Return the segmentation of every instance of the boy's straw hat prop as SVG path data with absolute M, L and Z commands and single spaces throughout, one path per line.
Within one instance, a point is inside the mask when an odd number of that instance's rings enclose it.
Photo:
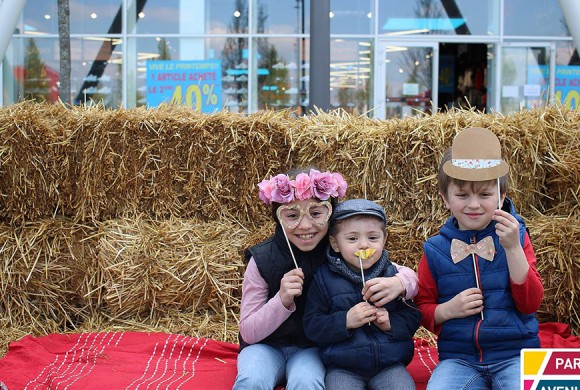
M 445 163 L 443 167 L 444 172 L 449 176 L 458 179 L 468 181 L 486 181 L 500 178 L 506 175 L 509 171 L 509 165 L 501 158 L 501 146 L 499 140 L 494 133 L 489 130 L 482 128 L 474 127 L 465 129 L 455 136 L 452 147 L 452 160 Z
M 498 209 L 501 209 L 500 178 L 506 175 L 509 171 L 509 165 L 501 158 L 501 146 L 499 140 L 494 133 L 487 129 L 476 127 L 472 127 L 464 130 L 455 136 L 451 150 L 451 161 L 447 161 L 443 167 L 443 171 L 449 176 L 456 179 L 467 181 L 480 181 L 497 180 Z M 473 249 L 468 251 L 465 249 L 467 255 L 471 253 L 474 268 L 475 278 L 477 288 L 481 289 L 475 256 L 476 249 L 484 244 L 484 242 L 467 246 L 461 241 L 454 239 L 452 241 L 452 251 L 457 252 L 459 247 L 465 247 Z M 494 252 L 494 249 L 488 249 L 487 252 Z M 493 256 L 486 260 L 493 261 Z M 483 310 L 480 314 L 483 321 Z M 461 261 L 454 259 L 454 262 Z

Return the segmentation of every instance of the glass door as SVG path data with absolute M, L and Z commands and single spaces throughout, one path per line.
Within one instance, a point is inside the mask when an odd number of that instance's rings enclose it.
M 438 43 L 410 42 L 393 42 L 381 41 L 377 46 L 375 54 L 375 65 L 376 85 L 374 93 L 375 107 L 374 117 L 380 119 L 398 118 L 435 112 L 437 107 Z
M 496 69 L 499 86 L 495 92 L 495 109 L 502 114 L 508 115 L 522 109 L 532 109 L 546 104 L 552 101 L 555 89 L 555 45 L 548 43 L 505 43 L 498 46 L 498 65 Z

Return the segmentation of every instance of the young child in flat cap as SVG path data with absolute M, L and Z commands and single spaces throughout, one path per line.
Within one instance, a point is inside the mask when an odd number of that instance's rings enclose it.
M 536 266 L 535 254 L 523 219 L 518 214 L 507 195 L 509 165 L 502 159 L 500 141 L 491 131 L 481 128 L 469 128 L 460 132 L 453 141 L 452 147 L 446 151 L 440 164 L 438 178 L 440 195 L 451 214 L 436 236 L 429 238 L 424 245 L 424 253 L 418 267 L 419 293 L 415 301 L 421 310 L 423 326 L 438 335 L 439 362 L 428 383 L 427 389 L 520 389 L 520 349 L 540 347 L 536 314 L 543 296 L 543 287 Z
M 364 300 L 361 291 L 366 280 L 383 277 L 391 277 L 397 274 L 397 267 L 389 261 L 388 253 L 384 248 L 386 241 L 386 216 L 384 211 L 377 203 L 363 199 L 353 199 L 337 204 L 330 219 L 329 246 L 327 253 L 327 263 L 321 266 L 315 275 L 307 296 L 307 301 L 303 320 L 306 336 L 319 345 L 322 360 L 327 370 L 325 384 L 327 389 L 415 389 L 414 381 L 406 369 L 412 358 L 414 350 L 412 338 L 419 326 L 420 313 L 412 301 L 406 302 L 400 297 L 378 307 Z

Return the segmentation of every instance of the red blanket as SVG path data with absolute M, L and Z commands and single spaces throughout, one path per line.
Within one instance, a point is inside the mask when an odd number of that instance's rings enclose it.
M 12 343 L 6 356 L 0 360 L 0 379 L 9 390 L 36 389 L 208 389 L 231 389 L 236 373 L 237 346 L 209 339 L 188 337 L 180 335 L 160 333 L 116 332 L 114 333 L 90 333 L 65 335 L 53 334 L 38 338 L 27 336 L 17 342 Z
M 175 334 L 132 332 L 105 332 L 107 333 L 53 334 L 37 338 L 29 336 L 10 344 L 8 354 L 0 360 L 0 379 L 9 390 L 34 389 L 200 389 L 231 389 L 236 373 L 237 345 L 203 338 L 194 338 Z M 408 368 L 417 385 L 417 389 L 424 389 L 431 373 L 438 361 L 436 348 L 429 346 L 425 340 L 415 339 L 415 356 Z M 580 337 L 571 336 L 568 325 L 556 323 L 548 323 L 540 325 L 540 336 L 543 348 L 580 348 Z

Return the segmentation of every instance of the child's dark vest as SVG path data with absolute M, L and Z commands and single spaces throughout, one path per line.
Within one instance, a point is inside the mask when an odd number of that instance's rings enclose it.
M 305 276 L 302 295 L 295 298 L 296 309 L 285 322 L 280 325 L 273 333 L 260 342 L 275 346 L 285 346 L 292 345 L 300 347 L 311 347 L 315 345 L 305 336 L 302 321 L 307 292 L 315 272 L 326 260 L 326 247 L 329 239 L 325 238 L 312 251 L 302 252 L 292 244 L 292 249 L 299 267 L 301 268 Z M 277 225 L 274 236 L 248 249 L 244 254 L 247 262 L 252 256 L 262 277 L 269 286 L 268 299 L 274 297 L 280 289 L 280 283 L 284 274 L 295 268 L 294 263 L 280 225 Z M 239 334 L 240 350 L 248 345 Z
M 386 367 L 396 364 L 403 364 L 408 365 L 412 359 L 414 351 L 412 335 L 419 326 L 420 320 L 420 314 L 412 301 L 408 304 L 396 299 L 383 306 L 390 312 L 397 313 L 397 325 L 401 325 L 400 329 L 383 332 L 375 326 L 364 326 L 354 329 L 348 330 L 350 337 L 338 343 L 322 346 L 320 351 L 322 362 L 329 368 L 346 369 L 359 375 L 372 377 L 377 374 Z M 328 299 L 330 313 L 346 312 L 361 301 L 361 286 L 352 282 L 324 265 L 314 277 L 323 292 L 322 296 Z M 378 277 L 393 277 L 397 272 L 396 268 L 390 261 Z M 407 337 L 397 338 L 407 331 L 407 325 L 411 327 L 410 323 L 416 325 Z

